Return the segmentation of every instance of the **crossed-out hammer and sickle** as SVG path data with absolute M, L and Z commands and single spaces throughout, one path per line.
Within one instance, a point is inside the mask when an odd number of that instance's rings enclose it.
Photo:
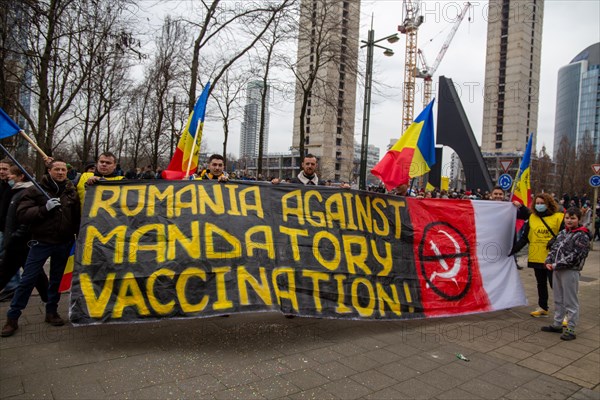
M 449 267 L 442 255 L 439 249 L 433 240 L 429 241 L 431 249 L 435 254 L 436 256 L 440 257 L 439 261 L 441 265 L 445 272 L 440 272 L 434 271 L 430 277 L 430 281 L 433 282 L 435 278 L 439 276 L 439 277 L 452 280 L 458 288 L 458 282 L 456 281 L 456 277 L 460 270 L 461 266 L 461 257 L 456 257 L 452 268 Z M 460 254 L 460 246 L 456 240 L 449 234 L 443 230 L 439 230 L 439 232 L 445 235 L 451 240 L 455 248 L 456 254 Z M 427 288 L 429 288 L 429 281 L 426 285 Z

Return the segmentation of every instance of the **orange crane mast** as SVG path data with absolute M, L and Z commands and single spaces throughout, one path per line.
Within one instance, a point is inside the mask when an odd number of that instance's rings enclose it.
M 419 13 L 419 6 L 417 1 L 403 0 L 403 24 L 398 26 L 398 31 L 406 36 L 405 64 L 404 79 L 404 91 L 402 120 L 403 126 L 403 133 L 408 128 L 413 121 L 414 113 L 415 81 L 415 76 L 414 72 L 417 65 L 417 35 L 419 26 L 423 23 L 424 19 Z

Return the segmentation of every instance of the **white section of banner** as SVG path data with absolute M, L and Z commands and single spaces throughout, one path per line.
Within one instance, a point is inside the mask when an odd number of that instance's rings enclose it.
M 499 310 L 528 304 L 524 290 L 514 258 L 508 255 L 512 247 L 515 231 L 516 209 L 512 203 L 508 202 L 486 201 L 472 201 L 475 217 L 477 240 L 477 255 L 484 288 L 487 292 L 490 303 L 493 310 Z

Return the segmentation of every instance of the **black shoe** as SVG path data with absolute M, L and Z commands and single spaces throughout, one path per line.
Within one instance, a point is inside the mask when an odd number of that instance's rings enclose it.
M 560 337 L 561 341 L 562 340 L 568 341 L 576 339 L 576 335 L 574 331 L 567 329 Z
M 47 313 L 45 318 L 45 322 L 48 323 L 53 326 L 63 326 L 65 323 L 58 313 Z
M 0 302 L 6 302 L 12 300 L 13 297 L 15 293 L 16 289 L 12 289 L 8 290 L 4 290 L 1 292 L 0 293 Z
M 548 332 L 558 333 L 562 333 L 563 331 L 563 330 L 562 326 L 557 327 L 553 325 L 549 325 L 551 326 L 545 326 L 541 327 L 541 331 Z

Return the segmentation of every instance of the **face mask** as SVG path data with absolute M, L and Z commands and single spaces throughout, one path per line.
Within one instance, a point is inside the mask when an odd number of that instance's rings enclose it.
M 547 206 L 544 204 L 536 204 L 535 207 L 536 211 L 540 212 L 541 213 L 545 212 L 547 210 Z
M 15 183 L 15 182 L 14 180 L 10 180 L 7 182 L 10 187 L 13 187 Z

